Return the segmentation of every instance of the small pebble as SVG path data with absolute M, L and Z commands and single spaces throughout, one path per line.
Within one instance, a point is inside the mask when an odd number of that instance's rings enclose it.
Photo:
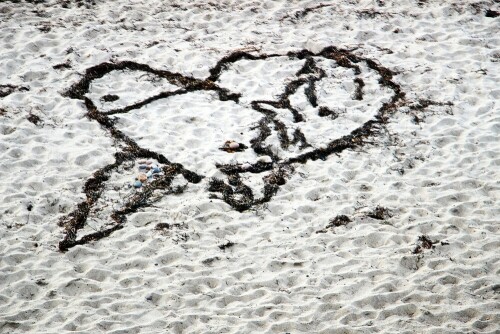
M 258 158 L 257 161 L 263 163 L 272 163 L 272 161 L 271 157 L 267 156 L 262 156 Z
M 240 145 L 238 144 L 240 143 L 234 142 L 230 142 L 229 144 L 229 148 L 235 150 L 233 149 L 238 149 Z
M 138 163 L 141 164 L 146 164 L 146 160 L 139 160 Z
M 137 178 L 140 182 L 145 182 L 147 179 L 148 178 L 146 174 L 142 173 L 140 173 Z
M 153 173 L 153 171 L 151 170 L 147 172 L 146 175 L 148 179 L 152 177 Z
M 157 167 L 156 167 L 152 169 L 152 172 L 156 174 L 156 173 L 160 173 L 161 172 L 161 168 Z
M 138 181 L 135 181 L 134 183 L 134 187 L 137 188 L 138 188 L 142 187 L 142 182 Z
M 152 160 L 148 160 L 146 163 L 149 165 L 153 164 L 153 161 Z
M 144 164 L 140 164 L 142 165 L 139 165 L 139 169 L 147 169 L 148 166 Z

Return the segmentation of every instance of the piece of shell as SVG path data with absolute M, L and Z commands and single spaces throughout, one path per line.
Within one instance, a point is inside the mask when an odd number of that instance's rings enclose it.
M 235 142 L 230 142 L 228 146 L 229 146 L 230 149 L 234 150 L 239 148 L 240 147 L 239 143 Z

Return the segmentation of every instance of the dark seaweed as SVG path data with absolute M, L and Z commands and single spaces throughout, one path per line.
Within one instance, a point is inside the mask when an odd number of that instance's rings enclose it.
M 335 228 L 336 227 L 344 226 L 353 221 L 347 216 L 345 215 L 338 215 L 330 221 L 328 225 L 323 229 L 321 230 L 319 230 L 315 233 L 325 233 L 329 230 L 331 230 Z
M 106 94 L 108 95 L 105 95 L 101 97 L 101 101 L 106 102 L 111 102 L 115 101 L 119 99 L 119 96 L 111 94 Z
M 368 217 L 379 220 L 383 220 L 392 217 L 392 215 L 389 209 L 386 208 L 381 206 L 377 206 L 374 210 L 367 215 Z
M 222 251 L 224 251 L 229 248 L 233 247 L 236 244 L 230 241 L 227 242 L 218 246 Z
M 8 84 L 6 85 L 0 85 L 0 98 L 6 97 L 16 91 L 29 91 L 29 88 L 26 87 L 13 85 Z
M 500 14 L 500 12 L 498 11 L 496 11 L 489 9 L 487 10 L 486 11 L 485 16 L 491 18 L 495 18 L 499 16 Z
M 432 241 L 429 237 L 425 235 L 422 235 L 418 237 L 418 238 L 416 247 L 413 249 L 412 253 L 414 254 L 418 254 L 422 253 L 425 249 L 433 249 L 435 248 L 435 244 L 439 243 L 439 241 Z M 442 245 L 446 245 L 449 243 L 442 242 Z
M 28 121 L 36 125 L 38 125 L 42 123 L 42 121 L 40 117 L 34 114 L 32 114 L 30 113 L 27 118 Z

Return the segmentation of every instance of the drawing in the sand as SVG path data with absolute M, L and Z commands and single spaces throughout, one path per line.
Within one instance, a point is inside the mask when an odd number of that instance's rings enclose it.
M 155 69 L 147 65 L 129 61 L 101 64 L 88 69 L 81 80 L 70 87 L 64 94 L 68 97 L 82 100 L 87 108 L 87 117 L 98 122 L 114 140 L 119 150 L 114 157 L 114 162 L 96 171 L 86 182 L 83 190 L 87 198 L 59 222 L 66 234 L 58 246 L 63 252 L 76 245 L 102 238 L 125 226 L 127 216 L 148 205 L 160 196 L 182 192 L 184 187 L 173 186 L 173 179 L 181 174 L 188 183 L 198 183 L 205 178 L 212 197 L 221 199 L 236 210 L 243 211 L 271 200 L 299 165 L 340 153 L 347 149 L 356 149 L 369 142 L 379 134 L 393 113 L 405 103 L 405 94 L 400 86 L 393 80 L 394 72 L 375 61 L 358 55 L 352 51 L 329 46 L 316 54 L 307 50 L 294 51 L 284 54 L 255 54 L 235 52 L 221 59 L 210 71 L 210 75 L 204 80 L 163 70 Z M 111 175 L 127 166 L 133 166 L 143 159 L 150 159 L 162 170 L 109 214 L 108 225 L 98 230 L 79 236 L 93 208 L 99 202 Z M 147 75 L 151 80 L 166 81 L 164 90 L 141 101 L 125 102 L 126 98 L 97 89 L 99 82 L 119 80 L 118 75 Z M 150 144 L 141 127 L 141 120 L 167 133 L 178 133 L 177 139 Z M 184 131 L 193 131 L 187 138 L 200 137 L 198 142 L 182 143 Z M 247 175 L 259 175 L 259 191 L 248 180 Z M 182 155 L 190 159 L 180 162 L 175 148 L 193 151 Z M 195 124 L 201 120 L 213 124 L 198 129 Z M 218 115 L 225 120 L 223 128 L 217 128 Z M 142 113 L 140 118 L 126 119 L 134 113 Z M 114 109 L 109 108 L 108 104 L 120 106 Z

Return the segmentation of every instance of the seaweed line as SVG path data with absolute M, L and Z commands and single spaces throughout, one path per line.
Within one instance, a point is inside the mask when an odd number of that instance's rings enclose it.
M 295 51 L 282 54 L 263 54 L 255 55 L 240 51 L 232 53 L 217 62 L 206 79 L 202 80 L 169 71 L 154 69 L 147 65 L 129 61 L 124 61 L 113 63 L 106 62 L 87 69 L 80 81 L 72 85 L 63 95 L 70 98 L 82 100 L 87 108 L 86 116 L 90 119 L 98 122 L 116 142 L 122 150 L 114 155 L 115 161 L 96 171 L 86 182 L 83 188 L 86 199 L 77 205 L 73 211 L 61 219 L 59 223 L 64 229 L 64 238 L 59 244 L 60 251 L 66 251 L 72 247 L 107 237 L 116 231 L 125 227 L 128 215 L 152 204 L 152 195 L 155 190 L 163 190 L 167 194 L 181 193 L 183 189 L 173 188 L 171 184 L 174 177 L 180 174 L 190 183 L 198 183 L 205 177 L 187 169 L 183 165 L 169 161 L 164 155 L 141 147 L 131 138 L 116 128 L 112 115 L 121 114 L 143 107 L 154 101 L 195 91 L 213 91 L 220 101 L 230 100 L 238 103 L 241 95 L 221 87 L 216 84 L 222 73 L 234 63 L 243 59 L 250 60 L 263 60 L 276 57 L 286 57 L 305 60 L 304 65 L 296 74 L 297 78 L 287 83 L 283 92 L 276 100 L 260 100 L 251 102 L 249 106 L 263 116 L 256 124 L 257 136 L 250 141 L 251 147 L 257 155 L 270 157 L 270 161 L 259 160 L 252 164 L 223 164 L 215 166 L 228 177 L 228 184 L 218 178 L 209 180 L 208 190 L 215 193 L 220 193 L 222 197 L 214 196 L 224 201 L 237 211 L 243 211 L 270 201 L 294 170 L 294 164 L 303 164 L 311 160 L 325 159 L 332 154 L 338 154 L 348 149 L 354 149 L 370 143 L 368 139 L 379 134 L 391 115 L 399 108 L 407 104 L 403 90 L 393 79 L 396 73 L 373 60 L 355 54 L 351 51 L 330 46 L 317 53 L 306 50 Z M 316 83 L 325 77 L 325 72 L 315 64 L 318 57 L 333 60 L 339 66 L 353 70 L 357 77 L 361 72 L 360 63 L 364 63 L 379 76 L 379 84 L 391 90 L 393 96 L 380 107 L 374 117 L 348 134 L 330 142 L 325 146 L 282 160 L 265 144 L 266 138 L 270 136 L 272 127 L 277 131 L 281 147 L 286 149 L 290 145 L 300 144 L 300 148 L 310 147 L 303 133 L 297 128 L 290 139 L 285 125 L 277 119 L 273 108 L 287 109 L 293 116 L 293 122 L 299 123 L 304 121 L 304 116 L 292 107 L 289 99 L 300 87 L 304 87 L 307 99 L 312 106 L 318 106 L 316 94 Z M 105 183 L 122 164 L 133 161 L 138 158 L 155 159 L 163 165 L 164 175 L 127 200 L 124 206 L 111 214 L 112 225 L 106 229 L 78 237 L 78 233 L 85 225 L 91 209 L 102 195 Z M 93 80 L 100 78 L 111 72 L 120 70 L 143 71 L 166 79 L 172 84 L 176 85 L 180 89 L 161 93 L 129 106 L 102 113 L 86 95 Z M 263 178 L 264 184 L 261 197 L 257 197 L 249 186 L 244 184 L 240 176 L 243 173 L 260 173 L 266 171 L 271 172 Z M 358 77 L 354 80 L 356 90 L 353 99 L 363 100 L 363 80 Z M 336 118 L 336 112 L 320 106 L 318 116 Z

